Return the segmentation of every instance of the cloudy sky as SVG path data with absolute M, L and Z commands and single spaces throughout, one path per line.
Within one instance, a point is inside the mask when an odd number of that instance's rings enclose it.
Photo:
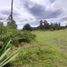
M 61 22 L 62 26 L 63 25 L 67 24 L 67 0 L 14 0 L 14 10 L 13 11 L 14 19 L 18 25 L 18 28 L 22 28 L 24 24 L 29 23 L 33 26 L 37 26 L 39 22 L 37 22 L 41 19 L 45 19 L 49 21 L 47 22 Z M 10 14 L 10 8 L 11 0 L 0 0 L 0 20 L 2 18 L 3 19 L 5 24 L 6 24 L 6 20 Z

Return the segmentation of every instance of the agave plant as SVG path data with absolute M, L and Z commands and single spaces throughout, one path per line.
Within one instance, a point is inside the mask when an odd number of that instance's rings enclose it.
M 9 63 L 10 61 L 14 60 L 14 59 L 18 54 L 19 53 L 18 50 L 15 51 L 9 54 L 9 53 L 11 49 L 11 47 L 9 47 L 11 40 L 9 42 L 0 49 L 0 67 L 2 67 Z M 10 55 L 7 55 L 8 54 Z

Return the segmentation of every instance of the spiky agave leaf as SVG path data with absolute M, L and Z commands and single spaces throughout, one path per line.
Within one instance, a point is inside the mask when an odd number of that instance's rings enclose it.
M 1 57 L 2 53 L 5 53 L 3 52 L 7 50 L 9 45 L 10 45 L 11 40 L 9 40 L 7 44 L 3 44 L 2 48 L 0 50 L 0 55 Z
M 11 61 L 14 60 L 15 56 L 16 58 L 18 54 L 19 53 L 17 49 L 15 52 L 14 52 L 6 58 L 0 63 L 0 66 L 2 67 Z
M 0 52 L 0 67 L 2 67 L 11 61 L 15 59 L 14 58 L 18 55 L 19 51 L 19 50 L 20 49 L 16 50 L 9 55 L 7 55 L 10 51 L 10 47 L 7 47 L 10 45 L 11 39 L 7 44 L 6 46 L 2 46 L 4 47 L 0 50 L 1 54 Z M 1 51 L 2 51 L 3 52 L 1 52 Z
M 0 57 L 0 61 L 4 58 L 7 53 L 9 52 L 10 48 L 6 50 Z

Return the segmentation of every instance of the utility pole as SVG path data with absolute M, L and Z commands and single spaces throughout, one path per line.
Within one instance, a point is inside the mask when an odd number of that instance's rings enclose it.
M 8 20 L 8 23 L 10 20 L 10 24 L 13 20 L 13 0 L 11 0 L 11 5 L 10 14 L 7 20 Z
M 10 16 L 12 22 L 13 19 L 13 0 L 11 0 L 11 13 Z
M 17 28 L 16 23 L 13 18 L 13 4 L 14 0 L 11 0 L 11 10 L 10 8 L 11 11 L 9 16 L 7 20 L 8 23 L 7 24 L 8 28 L 12 28 L 12 30 L 14 26 L 16 29 L 16 26 Z

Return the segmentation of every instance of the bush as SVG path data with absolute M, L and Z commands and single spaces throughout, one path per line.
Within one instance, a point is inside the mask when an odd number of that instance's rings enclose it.
M 9 38 L 13 40 L 12 41 L 11 43 L 15 46 L 17 46 L 15 47 L 19 46 L 19 44 L 23 43 L 21 42 L 29 43 L 34 40 L 35 40 L 35 38 L 36 36 L 29 31 L 25 31 L 21 32 L 16 32 L 16 34 L 12 34 L 11 36 L 8 36 L 8 40 Z
M 5 41 L 7 43 L 9 39 L 13 40 L 11 42 L 12 45 L 17 46 L 21 43 L 24 42 L 29 43 L 33 40 L 34 40 L 36 36 L 29 31 L 23 31 L 23 32 L 19 30 L 11 29 L 7 29 L 6 33 L 5 33 L 2 35 L 0 35 L 0 48 L 1 46 Z
M 12 39 L 11 44 L 15 45 L 13 44 L 19 44 L 17 43 L 18 41 L 17 39 L 15 43 L 15 39 L 19 37 L 20 37 L 21 33 L 22 32 L 12 29 L 7 29 L 7 32 L 1 35 L 0 36 L 0 48 L 1 46 L 4 42 L 7 43 L 9 39 L 10 40 L 11 38 L 11 41 Z
M 29 31 L 24 31 L 19 40 L 19 42 L 25 42 L 30 43 L 33 39 L 34 41 L 36 36 Z

